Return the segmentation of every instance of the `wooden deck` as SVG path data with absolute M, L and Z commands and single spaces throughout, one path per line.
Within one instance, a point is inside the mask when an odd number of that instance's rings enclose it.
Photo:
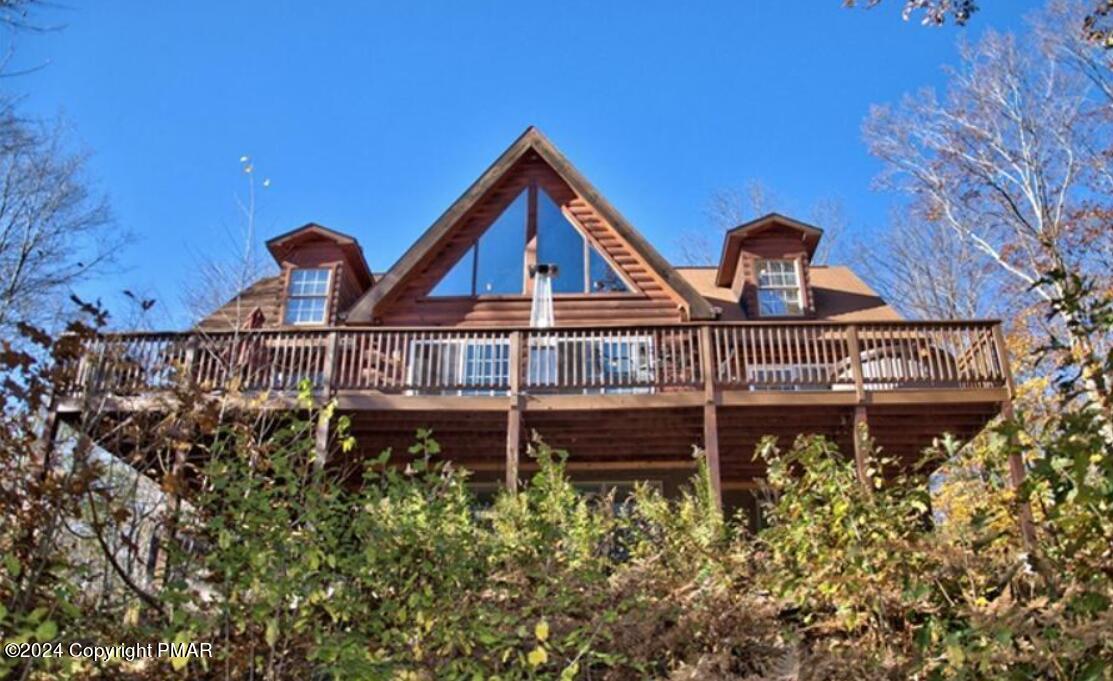
M 766 433 L 789 440 L 799 433 L 824 433 L 853 450 L 855 423 L 866 422 L 882 447 L 910 458 L 944 431 L 967 437 L 978 431 L 1010 399 L 1011 379 L 999 324 L 986 321 L 837 324 L 822 322 L 683 324 L 670 326 L 458 329 L 434 328 L 346 328 L 205 333 L 110 334 L 91 341 L 73 366 L 57 407 L 62 415 L 81 409 L 94 396 L 100 409 L 159 409 L 175 381 L 187 380 L 269 409 L 295 406 L 297 386 L 306 382 L 319 399 L 336 399 L 340 410 L 351 415 L 362 450 L 373 453 L 389 445 L 403 452 L 417 427 L 432 427 L 444 446 L 475 471 L 499 471 L 510 486 L 516 485 L 529 432 L 536 431 L 553 445 L 573 450 L 575 467 L 603 470 L 691 467 L 691 446 L 705 447 L 714 472 L 727 489 L 745 484 L 761 471 L 752 459 L 753 445 Z

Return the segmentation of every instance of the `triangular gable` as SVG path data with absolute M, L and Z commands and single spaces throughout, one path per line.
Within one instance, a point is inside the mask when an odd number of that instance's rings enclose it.
M 479 178 L 407 251 L 370 291 L 364 294 L 348 312 L 348 323 L 370 323 L 381 310 L 405 291 L 412 296 L 412 287 L 406 285 L 418 274 L 432 270 L 443 272 L 460 258 L 461 253 L 479 234 L 455 234 L 475 209 L 487 210 L 496 215 L 517 196 L 521 188 L 514 180 L 512 171 L 533 156 L 539 157 L 557 182 L 538 180 L 555 200 L 562 204 L 577 197 L 610 228 L 613 233 L 677 301 L 686 308 L 691 319 L 710 319 L 714 317 L 713 308 L 668 263 L 598 192 L 536 128 L 531 127 L 510 146 Z M 434 259 L 442 261 L 439 267 L 429 267 Z

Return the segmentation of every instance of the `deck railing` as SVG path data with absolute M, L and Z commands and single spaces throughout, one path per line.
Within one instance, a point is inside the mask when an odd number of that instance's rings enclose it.
M 672 392 L 705 388 L 708 382 L 727 390 L 881 390 L 998 387 L 1008 382 L 1001 338 L 995 322 L 904 322 L 841 324 L 820 322 L 689 324 L 661 326 L 531 329 L 396 329 L 392 328 L 244 331 L 233 333 L 145 333 L 104 335 L 88 341 L 80 359 L 74 362 L 66 391 L 131 395 L 166 389 L 183 378 L 213 390 L 290 391 L 307 379 L 315 390 L 423 394 L 486 395 L 506 394 L 514 383 L 525 393 Z

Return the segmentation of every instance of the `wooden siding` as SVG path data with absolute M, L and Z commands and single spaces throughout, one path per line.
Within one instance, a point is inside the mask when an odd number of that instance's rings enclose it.
M 513 199 L 532 182 L 536 183 L 572 216 L 592 244 L 605 254 L 637 290 L 628 294 L 556 295 L 554 306 L 557 323 L 563 325 L 576 324 L 663 323 L 682 321 L 681 301 L 603 218 L 568 186 L 537 154 L 531 151 L 522 157 L 506 174 L 454 227 L 428 257 L 411 270 L 410 274 L 380 306 L 375 323 L 396 326 L 447 326 L 522 325 L 528 323 L 531 299 L 525 295 L 429 298 L 428 294 L 470 246 Z

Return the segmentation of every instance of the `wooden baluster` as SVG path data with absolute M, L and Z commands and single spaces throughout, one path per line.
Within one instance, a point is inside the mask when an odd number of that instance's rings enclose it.
M 933 365 L 933 380 L 938 383 L 942 383 L 946 381 L 946 369 L 945 362 L 934 331 L 934 327 L 928 327 L 925 334 L 925 340 Z
M 383 362 L 385 337 L 381 331 L 372 331 L 359 334 L 360 340 L 354 360 L 354 366 L 353 387 L 381 389 L 383 377 L 383 370 L 386 366 Z
M 725 374 L 724 378 L 729 385 L 737 385 L 737 356 L 736 347 L 732 342 L 734 332 L 734 328 L 718 327 L 715 329 L 719 334 L 721 340 L 723 351 L 718 360 Z
M 772 348 L 770 344 L 771 338 L 771 333 L 765 325 L 758 327 L 759 343 L 759 349 L 761 354 L 760 363 L 762 370 L 756 382 L 760 384 L 764 387 L 769 380 L 770 376 L 769 368 L 771 363 L 772 355 Z M 766 339 L 769 335 L 769 340 Z
M 398 342 L 402 336 L 402 333 L 386 332 L 382 332 L 386 339 L 386 354 L 384 357 L 385 361 L 383 365 L 383 386 L 392 389 L 393 392 L 398 386 L 397 376 L 398 372 L 398 364 L 402 363 L 403 359 L 397 348 Z
M 400 356 L 396 358 L 398 354 L 396 346 L 401 334 L 396 332 L 382 332 L 384 337 L 384 343 L 385 349 L 383 361 L 383 372 L 382 383 L 383 387 L 392 390 L 396 389 L 397 383 L 396 384 L 397 365 L 402 360 Z
M 291 348 L 291 363 L 292 369 L 290 373 L 292 383 L 291 390 L 297 390 L 301 381 L 306 375 L 309 363 L 305 356 L 307 348 L 304 338 L 301 334 L 292 334 L 288 337 Z
M 986 384 L 992 384 L 994 380 L 994 370 L 991 352 L 993 341 L 991 330 L 982 326 L 978 326 L 976 331 L 979 338 L 979 355 L 980 361 L 985 370 L 983 376 Z
M 350 343 L 353 337 L 345 332 L 334 331 L 337 335 L 336 355 L 333 379 L 333 385 L 337 390 L 347 386 L 349 382 L 348 378 L 351 353 Z
M 798 385 L 805 382 L 805 375 L 806 369 L 800 344 L 800 337 L 806 331 L 806 327 L 795 326 L 789 328 L 789 333 L 792 338 L 792 348 L 794 355 L 794 364 L 797 368 L 789 375 L 794 374 L 793 378 L 794 382 Z
M 743 379 L 742 374 L 742 347 L 740 341 L 738 327 L 732 326 L 724 330 L 724 341 L 728 346 L 728 356 L 731 360 L 730 365 L 730 376 L 732 385 L 737 386 L 741 384 Z
M 391 341 L 391 334 L 383 331 L 374 331 L 373 353 L 370 357 L 369 371 L 375 372 L 367 375 L 372 387 L 380 390 L 387 389 L 390 384 L 390 373 L 392 369 Z
M 681 331 L 681 339 L 682 339 L 685 373 L 682 379 L 685 384 L 690 384 L 698 380 L 702 381 L 700 358 L 700 351 L 696 343 L 698 343 L 698 338 L 690 327 Z M 698 328 L 696 332 L 698 335 Z
M 752 339 L 753 335 L 751 327 L 746 326 L 739 329 L 741 340 L 739 344 L 741 351 L 741 362 L 739 370 L 739 380 L 740 384 L 743 388 L 747 388 L 751 387 L 751 382 L 748 375 L 751 362 L 752 348 Z
M 398 388 L 412 388 L 417 385 L 420 374 L 420 368 L 415 358 L 419 350 L 416 333 L 405 332 L 398 337 L 398 344 L 399 362 L 396 367 Z
M 420 341 L 419 345 L 422 349 L 421 359 L 419 363 L 423 370 L 423 375 L 419 383 L 419 388 L 424 390 L 428 388 L 432 379 L 432 374 L 433 356 L 435 352 L 435 347 L 432 341 L 431 335 L 428 331 L 420 333 Z
M 927 366 L 927 374 L 926 378 L 928 386 L 936 386 L 941 380 L 941 369 L 938 364 L 938 359 L 934 345 L 931 340 L 931 327 L 926 326 L 921 328 L 920 336 L 922 340 L 923 346 L 922 352 Z
M 815 374 L 815 364 L 812 360 L 812 345 L 814 342 L 814 337 L 815 327 L 808 326 L 801 328 L 801 334 L 803 337 L 801 363 L 802 361 L 801 375 L 803 382 L 810 387 L 818 382 L 818 378 Z
M 718 328 L 709 328 L 709 339 L 712 349 L 711 356 L 713 377 L 716 383 L 720 385 L 727 382 L 727 378 L 723 375 L 726 370 L 723 365 L 722 339 Z
M 934 339 L 934 327 L 929 326 L 923 328 L 923 334 L 926 351 L 931 369 L 930 370 L 930 385 L 935 386 L 940 385 L 944 380 L 944 374 L 945 370 L 942 364 L 937 344 Z
M 401 333 L 391 332 L 382 332 L 386 339 L 386 350 L 385 361 L 383 365 L 383 386 L 394 391 L 397 387 L 397 374 L 398 370 L 397 365 L 402 362 L 402 357 L 398 352 L 397 346 L 398 340 L 402 335 Z
M 322 389 L 326 395 L 331 395 L 337 376 L 335 370 L 337 355 L 338 335 L 336 331 L 332 330 L 327 333 L 322 360 Z
M 911 379 L 911 365 L 909 361 L 907 342 L 907 334 L 911 331 L 907 328 L 894 330 L 895 347 L 897 350 L 896 362 L 897 366 L 897 371 L 899 378 L 898 385 L 907 384 Z
M 651 337 L 651 341 L 652 345 L 647 349 L 652 365 L 653 385 L 656 392 L 663 384 L 663 377 L 661 363 L 661 343 L 663 338 L 661 328 L 654 328 Z
M 383 334 L 377 331 L 362 332 L 357 335 L 356 353 L 353 359 L 353 365 L 352 388 L 380 388 L 382 376 L 380 365 L 383 352 L 382 348 Z

